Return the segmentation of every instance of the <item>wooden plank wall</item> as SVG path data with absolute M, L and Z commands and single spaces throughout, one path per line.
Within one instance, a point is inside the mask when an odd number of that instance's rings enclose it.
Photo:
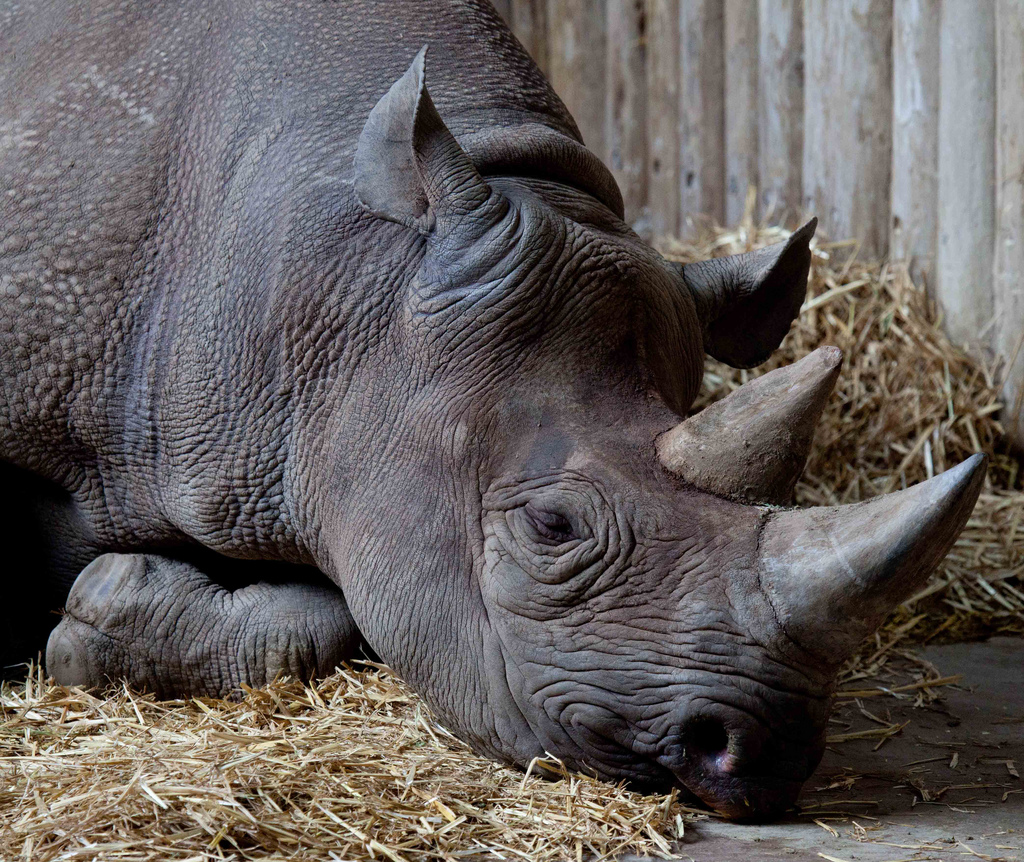
M 1024 0 L 499 0 L 496 5 L 574 114 L 586 143 L 611 167 L 622 189 L 630 223 L 647 238 L 686 233 L 698 214 L 731 224 L 741 219 L 750 189 L 755 192 L 755 217 L 793 225 L 806 214 L 816 214 L 827 236 L 859 240 L 861 256 L 905 258 L 939 304 L 950 336 L 973 349 L 1007 358 L 1005 419 L 1024 444 L 1024 364 Z
M 1003 412 L 1004 422 L 1010 426 L 1016 440 L 1024 444 L 1024 320 L 1024 0 L 999 0 L 996 9 L 996 32 L 997 36 L 995 96 L 997 122 L 995 132 L 995 245 L 993 302 L 996 325 L 993 335 L 993 347 L 997 353 L 1007 358 L 1008 370 L 1004 392 L 1008 407 Z
M 884 252 L 888 240 L 889 194 L 892 138 L 891 55 L 892 0 L 804 0 L 804 94 L 803 207 L 818 215 L 827 231 L 834 237 L 860 239 L 868 255 Z
M 898 258 L 911 260 L 914 277 L 928 277 L 934 272 L 938 195 L 938 176 L 939 53 L 934 47 L 939 44 L 940 22 L 940 0 L 899 0 L 894 5 L 893 36 L 893 102 L 890 253 Z
M 987 334 L 993 320 L 994 197 L 995 53 L 993 2 L 943 2 L 940 17 L 940 73 L 939 77 L 937 237 L 934 292 L 946 315 L 946 328 L 956 341 L 973 341 Z

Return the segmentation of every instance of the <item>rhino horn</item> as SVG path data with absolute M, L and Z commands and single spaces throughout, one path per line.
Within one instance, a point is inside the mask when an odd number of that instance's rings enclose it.
M 752 381 L 660 436 L 657 442 L 658 455 L 665 467 L 700 489 L 732 499 L 783 504 L 791 502 L 794 486 L 806 463 L 815 428 L 839 374 L 843 353 L 836 347 L 821 347 L 793 365 L 774 370 Z
M 877 629 L 888 613 L 918 590 L 949 550 L 974 508 L 986 471 L 986 456 L 978 454 L 944 473 L 914 487 L 865 502 L 843 506 L 791 510 L 770 514 L 763 528 L 760 545 L 760 572 L 762 585 L 787 636 L 799 646 L 828 663 L 837 664 L 849 657 L 864 638 Z
M 361 204 L 376 215 L 427 233 L 437 229 L 441 231 L 462 216 L 474 211 L 490 198 L 491 190 L 444 123 L 435 107 L 425 84 L 425 60 L 427 49 L 425 45 L 418 53 L 409 68 L 392 86 L 371 111 L 358 140 L 355 162 L 355 192 Z
M 747 253 L 690 263 L 681 267 L 682 279 L 693 297 L 704 332 L 704 348 L 709 355 L 734 367 L 749 368 L 764 362 L 782 341 L 799 311 L 805 297 L 811 258 L 810 245 L 818 220 L 812 219 L 784 242 Z

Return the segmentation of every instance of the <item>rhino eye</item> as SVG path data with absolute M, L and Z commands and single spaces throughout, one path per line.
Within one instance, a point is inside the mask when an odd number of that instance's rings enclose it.
M 566 517 L 560 514 L 537 508 L 531 504 L 527 504 L 524 508 L 530 524 L 540 539 L 552 544 L 562 544 L 577 538 L 572 525 Z

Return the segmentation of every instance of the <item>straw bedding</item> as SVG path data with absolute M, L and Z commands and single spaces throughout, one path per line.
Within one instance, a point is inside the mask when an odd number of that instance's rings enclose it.
M 246 693 L 241 702 L 203 700 L 160 702 L 120 688 L 98 695 L 51 685 L 35 667 L 23 683 L 3 685 L 0 701 L 0 859 L 37 859 L 369 859 L 392 860 L 486 858 L 546 860 L 603 857 L 631 851 L 672 859 L 673 842 L 693 819 L 707 816 L 668 796 L 644 796 L 583 777 L 565 775 L 556 762 L 538 762 L 525 774 L 479 758 L 433 722 L 420 701 L 383 668 L 369 665 L 343 669 L 330 678 L 309 686 L 286 681 Z M 798 493 L 800 504 L 834 504 L 860 500 L 919 481 L 979 450 L 994 456 L 992 470 L 975 515 L 941 571 L 847 667 L 840 687 L 859 696 L 911 692 L 922 702 L 932 699 L 947 680 L 907 649 L 910 643 L 1003 631 L 1024 632 L 1024 502 L 1017 461 L 1006 454 L 998 419 L 997 372 L 951 346 L 936 328 L 926 300 L 901 267 L 860 265 L 839 246 L 820 244 L 815 252 L 810 291 L 803 315 L 770 368 L 789 362 L 825 342 L 843 348 L 847 362 Z M 756 229 L 748 223 L 733 231 L 709 230 L 692 243 L 670 243 L 665 253 L 683 260 L 741 251 L 785 237 L 780 229 Z M 756 372 L 738 372 L 709 362 L 706 398 L 719 398 Z M 900 727 L 873 730 L 881 741 Z M 833 745 L 864 734 L 832 736 Z M 838 249 L 845 253 L 842 266 L 832 260 Z

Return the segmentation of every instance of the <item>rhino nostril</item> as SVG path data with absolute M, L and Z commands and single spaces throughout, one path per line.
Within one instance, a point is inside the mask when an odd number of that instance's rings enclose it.
M 689 731 L 688 738 L 690 750 L 705 771 L 721 774 L 731 775 L 736 773 L 740 767 L 739 759 L 729 732 L 721 722 L 710 718 L 702 718 L 694 722 Z
M 695 721 L 691 727 L 689 734 L 689 740 L 694 749 L 703 755 L 714 756 L 725 754 L 729 744 L 729 735 L 725 728 L 720 722 L 713 719 L 706 718 Z

